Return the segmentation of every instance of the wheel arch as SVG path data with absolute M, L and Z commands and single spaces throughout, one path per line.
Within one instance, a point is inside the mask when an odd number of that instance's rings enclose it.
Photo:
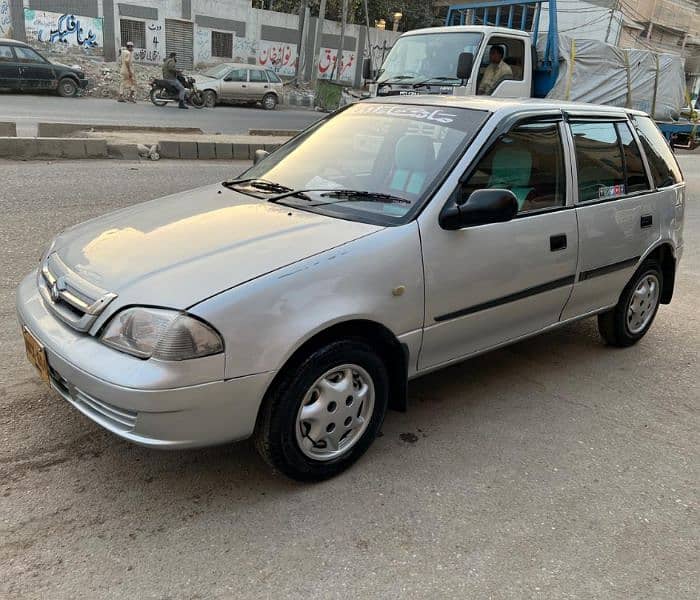
M 363 340 L 375 349 L 386 365 L 390 380 L 389 401 L 389 408 L 400 411 L 406 411 L 406 405 L 409 356 L 409 351 L 406 345 L 399 342 L 395 335 L 386 327 L 378 322 L 366 319 L 352 319 L 330 325 L 316 332 L 298 346 L 287 359 L 268 386 L 268 391 L 273 388 L 286 373 L 301 363 L 305 357 L 315 350 L 332 342 L 344 339 Z
M 663 281 L 663 285 L 661 293 L 660 302 L 664 304 L 669 304 L 672 299 L 675 287 L 676 265 L 675 249 L 671 242 L 664 241 L 651 248 L 647 254 L 643 257 L 642 261 L 652 258 L 658 261 L 662 269 Z

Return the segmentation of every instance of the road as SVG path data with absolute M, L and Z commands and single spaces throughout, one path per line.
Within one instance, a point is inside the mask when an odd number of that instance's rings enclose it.
M 85 97 L 81 98 L 63 98 L 47 95 L 12 94 L 2 93 L 0 97 L 0 121 L 15 121 L 18 125 L 18 135 L 36 136 L 36 122 L 60 122 L 94 124 L 165 126 L 170 127 L 198 127 L 208 133 L 246 133 L 250 128 L 302 129 L 326 115 L 307 109 L 295 109 L 291 107 L 280 107 L 273 111 L 266 111 L 260 108 L 241 106 L 219 106 L 213 109 L 201 109 L 179 110 L 174 104 L 160 108 L 143 101 L 135 105 L 118 103 L 112 100 Z
M 700 156 L 682 158 L 690 182 L 685 251 L 673 304 L 662 307 L 654 327 L 639 345 L 625 350 L 608 349 L 599 341 L 594 320 L 588 320 L 418 379 L 410 384 L 408 413 L 389 413 L 380 438 L 360 462 L 342 476 L 318 485 L 301 485 L 270 473 L 247 442 L 208 450 L 164 453 L 123 443 L 87 420 L 41 384 L 24 358 L 13 306 L 14 287 L 33 266 L 52 235 L 75 222 L 152 197 L 232 175 L 242 164 L 167 162 L 0 163 L 3 182 L 0 257 L 0 598 L 208 598 L 382 598 L 694 599 L 698 597 L 699 382 L 700 208 Z

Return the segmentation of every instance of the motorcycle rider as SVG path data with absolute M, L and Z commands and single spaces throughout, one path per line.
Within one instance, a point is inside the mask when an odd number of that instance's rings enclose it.
M 163 78 L 174 87 L 178 90 L 179 108 L 182 109 L 188 109 L 184 101 L 185 97 L 185 88 L 178 78 L 176 65 L 177 61 L 175 52 L 171 52 L 168 57 L 164 62 L 162 68 Z

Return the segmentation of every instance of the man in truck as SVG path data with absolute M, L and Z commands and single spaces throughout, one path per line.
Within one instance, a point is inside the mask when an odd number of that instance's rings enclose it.
M 490 49 L 489 55 L 490 63 L 485 69 L 480 83 L 478 87 L 478 94 L 490 95 L 498 84 L 503 80 L 513 76 L 511 67 L 503 61 L 504 55 L 504 51 L 502 47 L 498 45 L 494 45 Z

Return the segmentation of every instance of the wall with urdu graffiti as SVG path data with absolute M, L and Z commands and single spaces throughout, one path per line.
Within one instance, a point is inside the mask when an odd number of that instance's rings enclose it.
M 0 38 L 5 37 L 12 37 L 12 22 L 10 6 L 9 0 L 0 0 Z
M 52 52 L 84 52 L 102 55 L 104 42 L 103 35 L 103 19 L 83 16 L 67 13 L 58 13 L 28 9 L 24 9 L 26 39 L 28 43 L 39 47 L 43 47 Z

